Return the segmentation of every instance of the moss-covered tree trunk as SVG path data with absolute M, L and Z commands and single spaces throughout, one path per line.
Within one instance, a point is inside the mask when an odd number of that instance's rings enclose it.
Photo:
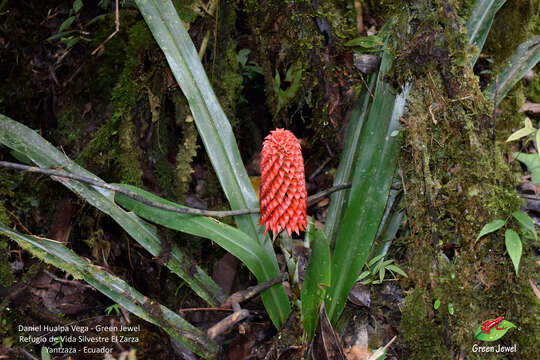
M 493 103 L 480 91 L 479 80 L 470 67 L 466 35 L 453 3 L 446 0 L 436 1 L 418 1 L 399 14 L 397 38 L 402 39 L 398 46 L 394 79 L 412 79 L 412 88 L 409 99 L 409 111 L 403 121 L 406 130 L 400 163 L 404 178 L 405 202 L 409 233 L 400 240 L 407 247 L 406 256 L 410 278 L 406 286 L 408 294 L 402 311 L 401 330 L 406 351 L 415 359 L 434 358 L 441 359 L 486 357 L 472 352 L 476 328 L 485 320 L 500 316 L 517 323 L 520 329 L 513 329 L 500 342 L 505 345 L 517 345 L 518 358 L 533 358 L 537 350 L 538 338 L 537 301 L 528 282 L 534 275 L 535 263 L 526 240 L 518 278 L 505 248 L 504 236 L 500 232 L 476 242 L 476 237 L 483 225 L 497 218 L 507 219 L 521 204 L 515 189 L 515 179 L 504 155 L 508 150 L 504 143 L 510 128 L 507 118 L 499 117 L 494 139 Z M 518 229 L 510 219 L 507 226 Z M 438 300 L 441 304 L 436 311 L 433 305 Z M 494 359 L 501 355 L 491 353 Z

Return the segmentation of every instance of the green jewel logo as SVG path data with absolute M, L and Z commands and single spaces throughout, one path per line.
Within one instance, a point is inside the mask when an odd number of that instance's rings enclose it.
M 482 341 L 495 341 L 503 337 L 510 328 L 514 328 L 517 326 L 512 323 L 506 320 L 501 316 L 497 317 L 497 318 L 484 321 L 483 323 L 479 325 L 476 331 L 475 338 Z

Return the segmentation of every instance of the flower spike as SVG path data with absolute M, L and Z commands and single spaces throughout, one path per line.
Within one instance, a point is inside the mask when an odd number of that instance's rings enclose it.
M 307 228 L 307 195 L 305 183 L 304 164 L 299 141 L 290 130 L 278 129 L 272 131 L 265 139 L 261 153 L 260 209 L 260 225 L 266 225 L 265 234 L 270 228 L 275 238 L 282 230 L 286 230 L 289 236 L 294 232 L 298 233 Z

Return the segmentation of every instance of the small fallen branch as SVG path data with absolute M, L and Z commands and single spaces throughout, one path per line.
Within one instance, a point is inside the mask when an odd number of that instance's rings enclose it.
M 210 328 L 207 332 L 208 336 L 212 339 L 214 339 L 229 329 L 249 316 L 249 311 L 240 307 L 240 303 L 249 299 L 255 296 L 264 290 L 281 282 L 286 281 L 288 275 L 283 275 L 279 277 L 234 293 L 225 300 L 221 306 L 224 308 L 232 308 L 234 312 Z
M 540 113 L 540 105 L 539 103 L 527 102 L 521 107 L 522 108 L 518 111 L 521 112 Z
M 105 44 L 110 40 L 118 33 L 120 29 L 119 10 L 119 1 L 117 0 L 115 6 L 116 6 L 115 15 L 115 29 L 98 47 L 92 51 L 91 55 L 95 55 L 99 52 L 100 56 L 104 48 Z
M 221 217 L 243 215 L 255 213 L 259 213 L 259 208 L 241 209 L 236 210 L 220 211 L 206 210 L 191 208 L 179 205 L 169 205 L 156 202 L 147 199 L 133 192 L 120 187 L 87 177 L 80 176 L 69 173 L 65 171 L 31 166 L 3 161 L 0 161 L 0 167 L 4 167 L 29 172 L 38 173 L 50 176 L 54 179 L 58 181 L 64 182 L 70 179 L 85 183 L 112 191 L 121 193 L 140 202 L 153 207 L 173 212 L 200 216 Z M 334 192 L 350 188 L 351 184 L 347 183 L 334 186 L 307 198 L 308 206 L 329 195 Z

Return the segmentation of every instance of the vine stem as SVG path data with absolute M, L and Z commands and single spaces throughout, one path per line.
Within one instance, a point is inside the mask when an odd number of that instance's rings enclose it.
M 64 171 L 52 169 L 29 166 L 17 163 L 8 162 L 4 161 L 0 161 L 0 167 L 4 167 L 23 171 L 27 172 L 38 173 L 54 177 L 65 179 L 70 179 L 102 188 L 123 194 L 133 199 L 150 206 L 164 210 L 183 214 L 187 214 L 201 216 L 219 217 L 242 215 L 250 214 L 259 212 L 259 208 L 254 208 L 220 211 L 206 210 L 191 208 L 179 205 L 171 205 L 155 202 L 144 197 L 132 191 L 113 185 L 87 177 L 75 175 Z M 334 192 L 350 188 L 351 183 L 346 183 L 331 187 L 307 198 L 308 207 L 309 206 Z M 60 179 L 55 180 L 62 181 Z

